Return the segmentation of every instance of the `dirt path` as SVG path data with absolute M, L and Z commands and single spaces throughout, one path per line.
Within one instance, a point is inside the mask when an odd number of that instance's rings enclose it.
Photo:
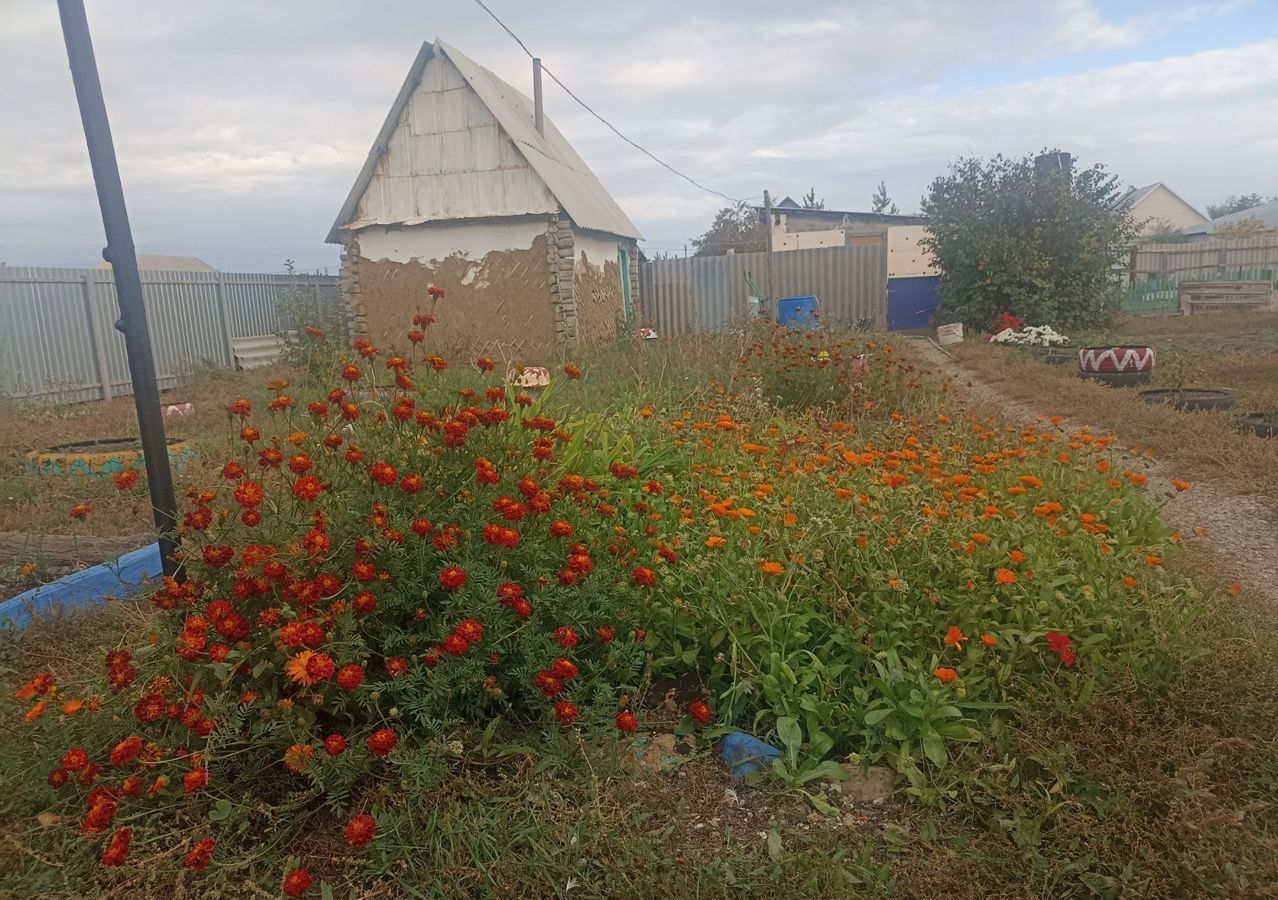
M 1278 512 L 1260 498 L 1232 493 L 1205 481 L 1197 481 L 1192 490 L 1177 492 L 1171 483 L 1174 474 L 1164 462 L 1148 461 L 1146 490 L 1163 499 L 1163 518 L 1186 535 L 1193 535 L 1198 528 L 1208 529 L 1203 543 L 1233 580 L 1269 602 L 1278 604 Z M 972 398 L 982 405 L 994 407 L 1002 417 L 1019 424 L 1035 423 L 1046 425 L 1045 416 L 1051 413 L 1009 398 L 923 337 L 907 337 L 903 342 L 911 354 L 927 365 L 936 368 L 965 386 Z M 1087 423 L 1065 419 L 1059 428 L 1073 432 L 1083 430 L 1105 433 L 1107 429 L 1088 428 Z

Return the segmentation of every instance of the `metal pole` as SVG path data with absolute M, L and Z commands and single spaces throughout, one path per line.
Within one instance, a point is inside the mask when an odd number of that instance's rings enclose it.
M 542 67 L 540 58 L 533 57 L 533 77 L 535 124 L 536 129 L 539 134 L 544 136 L 544 121 L 542 75 Z
M 773 210 L 770 192 L 765 189 L 764 198 L 766 217 L 766 250 L 765 263 L 768 303 L 772 307 L 769 311 L 772 318 L 776 318 L 778 308 L 774 296 L 772 272 L 773 236 Z
M 176 558 L 176 505 L 142 289 L 127 211 L 83 0 L 58 0 L 59 13 L 107 241 L 103 256 L 112 265 L 121 317 L 116 326 L 124 335 L 140 433 L 164 573 L 178 578 L 182 577 Z

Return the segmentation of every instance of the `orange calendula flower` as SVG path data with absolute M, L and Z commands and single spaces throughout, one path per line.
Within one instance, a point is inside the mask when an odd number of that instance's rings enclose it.
M 1178 492 L 1190 490 L 1193 486 L 1191 482 L 1178 479 L 1173 479 L 1172 484 Z
M 981 639 L 981 640 L 984 645 L 992 647 L 996 645 L 997 640 L 993 634 L 984 634 Z
M 715 549 L 719 547 L 724 546 L 727 542 L 726 538 L 718 535 L 710 535 L 705 542 L 705 546 L 709 549 Z
M 291 658 L 286 665 L 286 673 L 291 680 L 300 685 L 306 687 L 314 683 L 315 679 L 308 668 L 308 663 L 316 654 L 309 650 L 303 650 Z
M 781 563 L 769 560 L 759 563 L 758 570 L 763 573 L 769 575 L 779 575 L 784 572 L 784 568 Z
M 1009 569 L 1005 568 L 999 568 L 996 573 L 996 578 L 999 583 L 1004 584 L 1014 584 L 1017 580 L 1016 573 Z
M 1157 566 L 1162 564 L 1163 560 L 1161 557 L 1151 554 L 1144 557 L 1144 561 L 1151 566 Z
M 1026 558 L 1025 554 L 1019 550 L 1013 550 L 1009 552 L 1009 559 L 1013 565 L 1018 565 L 1023 562 Z
M 961 650 L 963 642 L 968 640 L 961 629 L 956 626 L 951 625 L 948 630 L 944 639 L 945 645 L 954 647 Z
M 80 700 L 68 700 L 63 703 L 61 708 L 64 715 L 74 715 L 80 712 L 85 706 L 84 702 Z
M 950 683 L 954 681 L 958 678 L 958 674 L 955 669 L 946 667 L 937 667 L 933 673 L 936 678 L 943 683 Z
M 44 713 L 47 706 L 47 701 L 42 699 L 32 706 L 24 716 L 25 722 L 30 722 L 41 717 Z
M 1134 589 L 1137 585 L 1137 580 L 1131 576 L 1127 576 L 1122 579 L 1123 586 L 1129 589 Z
M 1241 592 L 1242 588 L 1241 583 L 1235 582 L 1230 584 L 1228 588 L 1230 594 L 1237 595 Z

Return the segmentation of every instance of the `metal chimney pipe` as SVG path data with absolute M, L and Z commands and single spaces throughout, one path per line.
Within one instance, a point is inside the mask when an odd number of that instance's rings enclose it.
M 540 58 L 533 57 L 533 79 L 535 126 L 538 133 L 544 136 L 544 120 L 542 74 L 542 66 Z

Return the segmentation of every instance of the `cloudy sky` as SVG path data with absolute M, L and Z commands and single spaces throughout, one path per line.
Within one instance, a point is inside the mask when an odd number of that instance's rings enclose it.
M 1084 163 L 1103 162 L 1132 185 L 1163 181 L 1200 209 L 1230 193 L 1278 193 L 1278 0 L 1036 0 L 1016 2 L 652 0 L 642 3 L 488 1 L 490 5 L 573 90 L 630 137 L 709 187 L 735 198 L 796 195 L 813 186 L 831 209 L 863 210 L 880 178 L 904 212 L 915 211 L 928 183 L 957 155 L 1025 154 L 1050 145 L 1073 151 Z M 286 257 L 306 269 L 336 265 L 337 251 L 322 241 L 421 42 L 439 36 L 530 94 L 530 66 L 518 47 L 470 0 L 227 0 L 177 3 L 154 0 L 86 0 L 139 252 L 196 255 L 227 271 L 278 271 Z M 0 263 L 80 267 L 97 263 L 104 238 L 53 0 L 0 0 Z M 551 84 L 546 109 L 640 228 L 652 249 L 676 249 L 703 230 L 724 200 L 679 180 L 617 139 Z

